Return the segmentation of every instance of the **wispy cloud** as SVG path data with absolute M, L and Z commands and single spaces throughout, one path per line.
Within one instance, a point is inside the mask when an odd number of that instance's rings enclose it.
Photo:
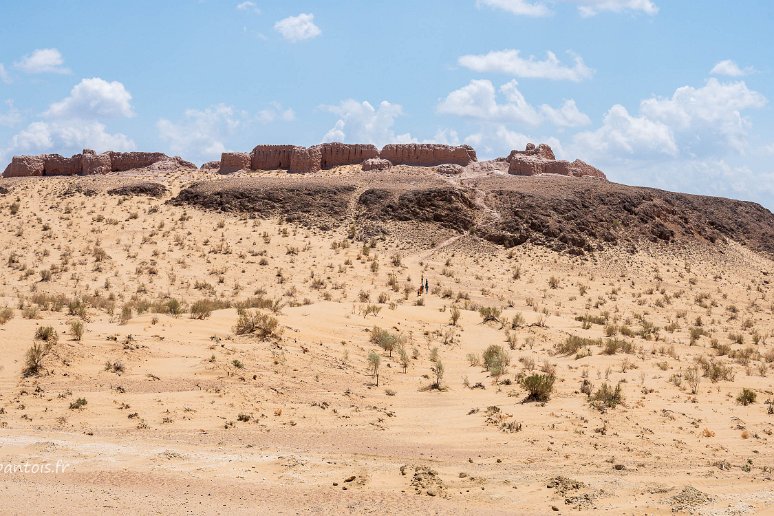
M 464 67 L 477 72 L 496 72 L 523 78 L 538 78 L 556 80 L 582 81 L 593 76 L 594 71 L 588 67 L 580 56 L 572 54 L 573 65 L 564 65 L 554 53 L 549 51 L 543 60 L 538 59 L 534 56 L 522 57 L 519 50 L 513 49 L 507 49 L 478 55 L 462 55 L 457 62 Z
M 30 54 L 25 56 L 20 60 L 14 63 L 15 67 L 24 72 L 33 74 L 48 73 L 69 74 L 70 70 L 64 66 L 64 60 L 59 50 L 55 48 L 47 48 L 43 49 L 37 49 Z

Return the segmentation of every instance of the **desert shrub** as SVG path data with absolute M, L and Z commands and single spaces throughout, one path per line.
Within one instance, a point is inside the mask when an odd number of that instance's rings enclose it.
M 602 344 L 601 339 L 590 339 L 581 337 L 574 335 L 569 335 L 565 341 L 555 344 L 555 350 L 556 354 L 567 356 L 578 353 L 581 348 L 593 345 L 598 345 Z
M 691 389 L 691 394 L 697 394 L 701 376 L 699 373 L 699 366 L 693 366 L 688 368 L 685 374 L 685 379 Z
M 0 308 L 0 325 L 6 324 L 9 321 L 14 318 L 14 311 L 11 307 L 7 307 Z
M 443 364 L 440 360 L 436 359 L 431 367 L 431 371 L 435 377 L 435 381 L 432 386 L 433 388 L 437 389 L 441 389 L 441 382 L 443 378 L 444 374 L 444 368 Z
M 609 355 L 613 355 L 619 352 L 628 353 L 634 353 L 634 347 L 632 343 L 628 341 L 616 339 L 610 339 L 604 342 L 602 353 Z
M 69 404 L 69 409 L 74 410 L 80 409 L 86 406 L 88 401 L 84 398 L 79 398 Z
M 456 306 L 452 306 L 450 310 L 450 324 L 454 326 L 456 326 L 458 322 L 461 315 L 461 313 L 460 309 Z
M 501 345 L 490 345 L 483 353 L 482 358 L 485 369 L 490 372 L 493 376 L 497 377 L 504 374 L 510 362 L 510 358 L 505 348 Z
M 40 318 L 40 310 L 37 306 L 33 306 L 29 305 L 30 306 L 25 306 L 22 310 L 22 317 L 25 319 L 36 319 Z
M 122 307 L 122 309 L 119 320 L 119 324 L 124 325 L 128 323 L 132 317 L 132 309 L 130 305 L 127 304 Z
M 72 316 L 80 317 L 82 319 L 87 319 L 87 306 L 85 302 L 80 298 L 76 298 L 68 301 L 67 305 L 68 309 L 68 314 Z
M 378 346 L 389 353 L 390 358 L 394 350 L 402 344 L 403 340 L 401 336 L 384 329 L 375 326 L 371 331 L 370 342 Z
M 279 314 L 284 306 L 284 304 L 279 298 L 275 299 L 268 299 L 261 295 L 245 299 L 247 300 L 236 302 L 233 306 L 239 310 L 240 309 L 256 308 L 269 310 L 276 314 Z
M 23 376 L 31 376 L 38 375 L 43 365 L 43 360 L 49 349 L 46 345 L 36 342 L 27 350 L 25 357 L 25 367 L 23 371 Z
M 737 402 L 744 406 L 746 406 L 755 402 L 757 397 L 756 392 L 750 389 L 744 388 L 736 398 Z
M 518 313 L 514 315 L 511 321 L 511 329 L 516 329 L 524 325 L 525 321 L 524 317 L 521 312 L 518 312 Z
M 238 335 L 245 335 L 250 334 L 255 335 L 262 339 L 267 339 L 279 336 L 279 321 L 274 317 L 257 311 L 241 310 L 239 316 L 237 323 L 234 329 L 234 333 Z
M 70 330 L 71 334 L 72 334 L 75 341 L 81 341 L 85 330 L 84 323 L 79 320 L 74 320 L 69 322 Z
M 481 361 L 479 356 L 476 354 L 472 353 L 468 353 L 466 357 L 470 366 L 473 367 L 477 367 L 481 365 Z
M 614 408 L 618 405 L 623 402 L 623 397 L 619 383 L 614 390 L 607 383 L 603 383 L 601 387 L 592 395 L 591 400 L 592 405 L 601 410 L 608 408 Z
M 409 355 L 404 346 L 399 347 L 399 357 L 400 363 L 404 373 L 406 373 L 409 365 L 410 365 L 410 359 Z
M 691 327 L 689 331 L 690 335 L 690 345 L 694 345 L 699 341 L 700 337 L 706 335 L 706 331 L 702 328 L 697 326 L 695 327 Z
M 548 283 L 550 288 L 552 289 L 556 289 L 558 288 L 560 284 L 560 280 L 557 278 L 553 276 L 552 275 L 549 279 Z
M 210 316 L 215 304 L 213 301 L 207 299 L 203 299 L 195 302 L 191 305 L 190 314 L 191 319 L 204 320 Z
M 520 382 L 521 386 L 527 391 L 527 400 L 542 402 L 548 401 L 552 392 L 555 380 L 555 376 L 548 374 L 538 374 L 536 373 L 522 378 Z
M 369 370 L 376 381 L 376 385 L 378 388 L 379 376 L 379 369 L 381 361 L 381 357 L 375 351 L 371 351 L 368 356 Z
M 702 367 L 704 376 L 708 378 L 713 382 L 717 382 L 721 380 L 728 381 L 733 381 L 735 375 L 734 374 L 732 366 L 724 364 L 722 361 L 713 359 L 707 359 L 703 356 L 697 360 L 698 365 Z
M 56 331 L 53 327 L 49 326 L 44 327 L 42 326 L 37 328 L 34 338 L 37 340 L 45 342 L 49 345 L 57 344 L 58 340 L 58 335 Z
M 496 322 L 500 322 L 500 317 L 502 312 L 500 308 L 492 307 L 482 307 L 478 309 L 482 318 L 482 322 L 486 323 L 491 321 Z
M 174 298 L 170 298 L 156 307 L 156 311 L 160 313 L 167 313 L 175 317 L 180 316 L 183 312 L 183 306 L 180 301 Z
M 112 372 L 121 375 L 125 370 L 125 365 L 119 360 L 114 361 L 106 361 L 105 366 L 105 371 Z

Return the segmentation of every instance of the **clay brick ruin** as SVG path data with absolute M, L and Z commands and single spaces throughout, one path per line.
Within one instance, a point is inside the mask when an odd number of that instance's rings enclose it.
M 529 143 L 524 151 L 513 150 L 506 159 L 509 164 L 508 173 L 514 175 L 529 176 L 541 174 L 555 174 L 576 177 L 592 177 L 606 180 L 605 174 L 598 169 L 578 159 L 573 162 L 562 160 L 556 160 L 552 150 L 548 145 L 540 144 L 536 148 L 534 144 Z
M 194 164 L 186 161 L 179 157 L 170 157 L 162 153 L 132 152 L 109 152 L 97 154 L 92 150 L 84 149 L 82 153 L 67 158 L 57 154 L 47 154 L 36 156 L 14 156 L 12 160 L 3 173 L 4 177 L 48 176 L 64 176 L 102 174 L 113 172 L 121 172 L 149 167 L 159 170 L 167 170 L 177 168 L 198 168 Z
M 421 167 L 434 167 L 437 172 L 452 175 L 461 174 L 465 167 L 477 161 L 476 151 L 468 145 L 453 146 L 437 144 L 387 144 L 380 150 L 369 144 L 348 144 L 333 142 L 308 147 L 289 145 L 258 145 L 250 153 L 238 152 L 223 152 L 220 161 L 207 162 L 201 169 L 228 174 L 243 170 L 285 170 L 291 173 L 311 173 L 348 165 L 359 165 L 363 171 L 386 170 L 393 166 L 402 165 Z M 3 177 L 92 175 L 141 169 L 160 172 L 183 168 L 198 168 L 179 157 L 170 157 L 162 153 L 134 152 L 107 152 L 99 154 L 85 148 L 82 153 L 68 158 L 57 154 L 47 154 L 36 156 L 15 156 L 5 170 Z M 572 162 L 557 160 L 551 148 L 544 144 L 536 145 L 529 143 L 524 151 L 512 150 L 507 158 L 509 175 L 521 175 L 556 174 L 575 177 L 590 177 L 606 179 L 605 173 L 579 159 Z
M 286 170 L 293 173 L 307 173 L 349 165 L 360 165 L 367 163 L 365 170 L 374 170 L 372 165 L 376 159 L 381 159 L 379 169 L 385 169 L 384 161 L 389 161 L 392 165 L 433 166 L 445 164 L 454 164 L 465 166 L 477 160 L 475 150 L 469 146 L 453 146 L 434 144 L 388 144 L 380 151 L 372 144 L 347 144 L 334 142 L 321 144 L 307 148 L 288 145 L 257 145 L 250 154 L 250 170 Z M 238 153 L 223 153 L 222 158 L 221 174 L 245 169 L 243 161 L 236 162 Z M 234 166 L 243 166 L 237 170 Z

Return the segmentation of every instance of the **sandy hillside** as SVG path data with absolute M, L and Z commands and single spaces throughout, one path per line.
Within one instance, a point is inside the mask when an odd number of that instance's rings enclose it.
M 341 186 L 346 170 L 323 175 L 337 188 L 330 198 L 299 189 L 292 198 L 304 217 L 213 209 L 200 199 L 220 176 L 203 173 L 2 180 L 0 250 L 0 462 L 6 470 L 0 478 L 5 513 L 205 513 L 568 513 L 606 511 L 616 514 L 740 514 L 774 512 L 774 265 L 760 231 L 745 229 L 746 241 L 682 240 L 675 221 L 676 242 L 638 240 L 628 222 L 614 240 L 598 246 L 573 225 L 584 245 L 564 242 L 537 226 L 547 245 L 524 244 L 507 249 L 495 242 L 519 233 L 490 208 L 493 194 L 474 184 L 469 199 L 455 198 L 461 208 L 438 221 L 426 210 L 376 202 L 359 207 L 336 196 L 343 191 L 359 195 L 374 185 Z M 197 181 L 196 203 L 180 202 L 180 193 Z M 292 181 L 284 174 L 253 174 L 251 180 Z M 439 188 L 450 181 L 429 176 L 422 181 Z M 430 292 L 417 295 L 420 278 L 428 278 Z M 324 211 L 303 210 L 311 202 L 323 203 Z M 579 256 L 552 248 L 587 249 Z M 228 199 L 242 199 L 238 182 Z M 57 471 L 30 471 L 43 464 Z

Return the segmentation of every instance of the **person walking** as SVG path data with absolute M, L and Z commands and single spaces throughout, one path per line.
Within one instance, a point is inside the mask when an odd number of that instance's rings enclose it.
M 426 294 L 429 293 L 429 283 L 427 279 L 425 277 L 425 292 Z

